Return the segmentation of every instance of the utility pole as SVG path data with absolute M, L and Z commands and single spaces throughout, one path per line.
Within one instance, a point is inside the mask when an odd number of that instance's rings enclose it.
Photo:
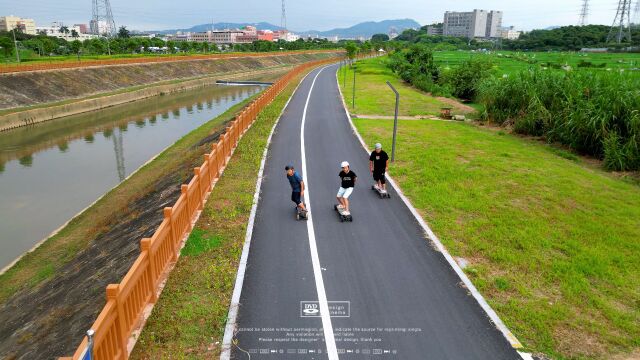
M 18 63 L 20 63 L 21 60 L 20 59 L 18 47 L 16 38 L 15 33 L 15 29 L 12 30 L 13 35 L 14 43 L 16 54 L 16 58 Z
M 625 38 L 631 43 L 631 28 L 630 24 L 631 8 L 631 4 L 632 0 L 619 0 L 617 12 L 613 24 L 609 33 L 607 37 L 607 43 L 614 39 L 620 45 Z
M 393 136 L 392 147 L 391 162 L 395 162 L 395 153 L 396 143 L 397 133 L 398 121 L 399 99 L 399 94 L 389 81 L 386 81 L 387 84 L 392 90 L 395 94 L 395 108 L 394 123 Z

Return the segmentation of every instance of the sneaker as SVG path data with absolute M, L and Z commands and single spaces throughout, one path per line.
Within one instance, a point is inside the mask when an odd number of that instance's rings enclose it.
M 337 206 L 338 209 L 342 209 L 343 207 L 343 205 L 339 204 Z
M 374 184 L 374 189 L 378 190 L 379 188 L 380 187 L 376 184 Z
M 386 194 L 387 192 L 387 190 L 383 189 L 381 190 L 380 190 L 382 194 Z
M 350 211 L 344 211 L 344 213 L 343 214 L 347 216 L 350 215 Z

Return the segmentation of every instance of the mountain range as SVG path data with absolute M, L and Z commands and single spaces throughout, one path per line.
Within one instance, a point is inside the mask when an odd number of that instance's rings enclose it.
M 382 33 L 387 34 L 391 29 L 395 29 L 399 33 L 410 28 L 418 29 L 421 25 L 413 19 L 397 19 L 395 20 L 387 20 L 376 22 L 370 21 L 357 24 L 347 28 L 337 28 L 325 31 L 311 30 L 301 31 L 291 30 L 295 33 L 302 35 L 315 35 L 323 37 L 336 36 L 343 38 L 353 38 L 361 36 L 369 39 L 374 34 Z M 156 31 L 154 33 L 165 34 L 171 34 L 179 31 L 184 32 L 202 32 L 210 30 L 212 27 L 216 29 L 230 29 L 241 28 L 250 25 L 262 30 L 278 30 L 282 27 L 267 22 L 251 23 L 232 23 L 222 22 L 224 23 L 204 24 L 196 25 L 187 29 L 176 29 Z

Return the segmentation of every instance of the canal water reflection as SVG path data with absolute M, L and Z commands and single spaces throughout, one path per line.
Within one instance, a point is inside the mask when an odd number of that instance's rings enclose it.
M 0 269 L 10 263 L 121 181 L 151 158 L 188 133 L 238 103 L 260 91 L 260 86 L 213 86 L 205 88 L 150 98 L 145 100 L 0 133 Z

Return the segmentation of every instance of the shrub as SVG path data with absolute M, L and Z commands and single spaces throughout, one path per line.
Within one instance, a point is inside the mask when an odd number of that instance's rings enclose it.
M 484 118 L 502 124 L 508 122 L 513 123 L 515 131 L 524 134 L 543 136 L 550 142 L 560 142 L 582 153 L 602 158 L 607 169 L 614 170 L 640 170 L 640 76 L 614 72 L 599 73 L 589 72 L 554 72 L 534 70 L 527 70 L 506 78 L 487 78 L 478 87 L 478 99 L 485 107 Z

